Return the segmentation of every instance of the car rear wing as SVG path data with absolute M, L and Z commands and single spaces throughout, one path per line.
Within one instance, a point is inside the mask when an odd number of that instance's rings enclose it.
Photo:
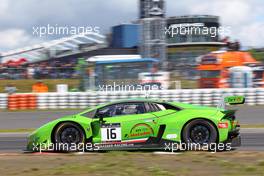
M 235 95 L 237 96 L 224 95 L 220 100 L 217 106 L 218 109 L 225 109 L 226 104 L 233 105 L 244 104 L 245 102 L 245 97 L 243 96 L 239 96 Z
M 235 120 L 236 116 L 235 118 L 235 114 L 237 110 L 223 110 L 225 111 L 220 111 L 225 114 L 223 118 L 224 119 L 229 118 L 227 119 Z

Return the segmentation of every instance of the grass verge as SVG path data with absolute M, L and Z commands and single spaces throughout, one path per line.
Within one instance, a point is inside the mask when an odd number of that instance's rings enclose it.
M 96 153 L 86 154 L 82 156 L 74 154 L 39 155 L 25 154 L 21 154 L 17 156 L 0 156 L 0 160 L 1 164 L 0 171 L 2 175 L 34 176 L 35 175 L 43 176 L 50 175 L 74 175 L 78 176 L 91 175 L 114 175 L 118 176 L 133 175 L 153 175 L 162 176 L 183 175 L 181 176 L 213 175 L 217 176 L 224 175 L 234 176 L 241 175 L 262 175 L 264 172 L 264 152 L 248 152 L 234 151 L 232 152 L 222 152 L 218 153 L 200 152 L 183 152 L 176 155 L 160 155 L 149 152 L 118 152 Z

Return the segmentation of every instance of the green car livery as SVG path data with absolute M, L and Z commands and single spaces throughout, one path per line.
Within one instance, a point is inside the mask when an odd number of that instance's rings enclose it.
M 132 149 L 162 149 L 166 143 L 188 143 L 201 144 L 222 143 L 224 144 L 229 143 L 233 146 L 240 146 L 239 124 L 235 116 L 235 110 L 227 110 L 220 108 L 193 105 L 184 103 L 159 101 L 147 99 L 134 99 L 132 100 L 124 100 L 97 106 L 84 111 L 79 114 L 63 117 L 48 123 L 36 130 L 28 136 L 27 150 L 31 151 L 48 150 L 52 147 L 52 150 L 77 150 L 76 146 L 80 144 L 85 145 L 89 144 L 89 147 L 86 146 L 85 150 L 110 150 L 123 149 L 127 150 Z M 224 101 L 231 104 L 240 104 L 244 102 L 244 97 L 234 96 L 225 98 Z M 76 144 L 75 148 L 62 149 L 54 146 L 58 144 L 62 146 Z

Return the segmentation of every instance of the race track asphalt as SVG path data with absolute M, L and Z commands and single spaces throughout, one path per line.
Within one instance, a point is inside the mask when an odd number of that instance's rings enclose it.
M 81 112 L 81 110 L 77 111 L 68 111 L 70 110 L 65 111 L 61 110 L 60 111 L 56 111 L 50 110 L 52 111 L 45 111 L 23 112 L 0 112 L 0 129 L 8 129 L 29 128 L 37 128 L 46 123 L 52 120 L 62 117 L 66 115 L 71 115 L 76 113 Z M 253 125 L 259 124 L 263 124 L 264 126 L 264 106 L 242 106 L 244 107 L 239 107 L 237 112 L 236 114 L 237 118 L 240 122 L 240 124 L 255 124 Z

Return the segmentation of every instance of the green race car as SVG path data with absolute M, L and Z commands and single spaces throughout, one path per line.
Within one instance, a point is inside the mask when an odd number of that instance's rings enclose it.
M 102 150 L 159 149 L 174 147 L 170 144 L 202 144 L 200 145 L 218 144 L 240 146 L 239 124 L 235 116 L 235 110 L 226 110 L 220 107 L 216 108 L 203 106 L 198 106 L 184 103 L 160 101 L 145 99 L 134 99 L 132 100 L 124 100 L 97 106 L 75 115 L 63 117 L 48 123 L 38 129 L 28 136 L 28 141 L 27 150 L 32 151 L 77 151 L 82 150 L 87 151 Z M 244 97 L 238 96 L 224 98 L 226 103 L 233 104 L 240 104 L 244 102 Z

